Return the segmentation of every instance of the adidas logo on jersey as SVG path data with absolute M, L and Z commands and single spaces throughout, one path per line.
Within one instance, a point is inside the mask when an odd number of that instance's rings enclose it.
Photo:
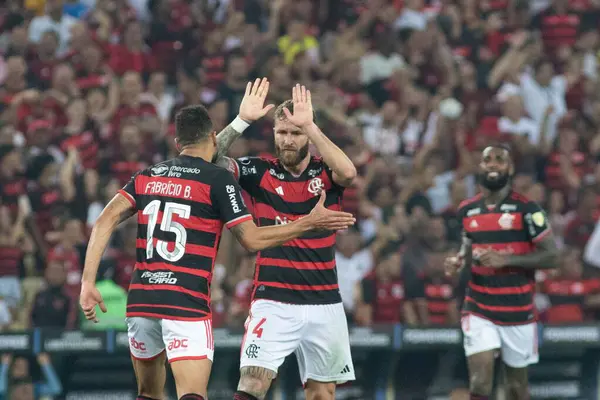
M 342 371 L 341 370 L 340 374 L 350 373 L 351 371 L 348 365 L 346 365 Z
M 472 220 L 469 226 L 471 227 L 469 228 L 478 228 L 478 224 L 476 220 Z
M 284 194 L 284 192 L 282 186 L 278 186 L 280 187 L 275 188 L 276 193 L 280 195 L 281 196 L 285 195 Z

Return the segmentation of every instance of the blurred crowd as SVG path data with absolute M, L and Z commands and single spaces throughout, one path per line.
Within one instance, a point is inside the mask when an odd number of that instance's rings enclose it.
M 544 206 L 563 254 L 562 268 L 537 275 L 539 289 L 536 301 L 543 322 L 568 323 L 596 319 L 600 305 L 600 256 L 585 247 L 597 224 L 600 191 L 600 0 L 6 0 L 0 14 L 0 328 L 14 330 L 36 327 L 85 328 L 76 308 L 87 237 L 102 208 L 134 172 L 175 156 L 173 115 L 184 105 L 205 103 L 218 131 L 236 116 L 248 80 L 267 76 L 271 82 L 268 101 L 277 104 L 289 98 L 296 81 L 312 90 L 319 127 L 351 157 L 361 175 L 345 193 L 344 208 L 358 215 L 357 229 L 338 234 L 337 258 L 341 295 L 351 323 L 360 325 L 401 322 L 414 325 L 457 324 L 465 277 L 455 282 L 443 277 L 443 259 L 459 247 L 461 224 L 455 216 L 459 202 L 477 192 L 476 172 L 482 147 L 498 140 L 510 144 L 517 160 L 514 188 Z M 215 327 L 241 327 L 248 311 L 255 261 L 225 232 L 211 287 Z M 94 328 L 123 327 L 126 292 L 135 262 L 136 221 L 124 222 L 104 257 L 99 279 L 109 311 Z M 273 149 L 272 115 L 252 125 L 230 150 L 230 156 L 269 155 Z

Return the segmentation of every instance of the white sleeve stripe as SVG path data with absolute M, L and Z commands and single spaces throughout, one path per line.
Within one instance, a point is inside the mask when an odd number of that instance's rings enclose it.
M 251 214 L 246 214 L 239 217 L 237 217 L 227 222 L 226 225 L 228 226 L 240 220 L 245 218 L 252 217 Z

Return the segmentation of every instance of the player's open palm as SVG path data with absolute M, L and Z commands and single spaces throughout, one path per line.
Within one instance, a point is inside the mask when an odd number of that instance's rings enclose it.
M 293 113 L 285 107 L 283 110 L 289 122 L 298 127 L 304 127 L 310 125 L 313 121 L 313 108 L 310 90 L 307 90 L 305 86 L 300 86 L 298 83 L 292 90 Z
M 322 230 L 329 230 L 334 231 L 346 229 L 355 224 L 355 219 L 352 214 L 344 212 L 330 210 L 325 207 L 326 194 L 324 190 L 322 190 L 317 204 L 308 216 L 315 229 Z
M 253 82 L 248 82 L 245 93 L 239 108 L 239 117 L 248 122 L 256 121 L 265 115 L 275 106 L 271 104 L 264 106 L 265 101 L 269 90 L 269 82 L 266 77 L 261 79 L 257 79 Z
M 107 313 L 107 309 L 103 301 L 101 294 L 95 286 L 85 285 L 85 283 L 82 287 L 80 297 L 80 305 L 82 309 L 87 320 L 91 320 L 97 323 L 98 319 L 96 315 L 96 306 L 98 305 L 103 313 Z

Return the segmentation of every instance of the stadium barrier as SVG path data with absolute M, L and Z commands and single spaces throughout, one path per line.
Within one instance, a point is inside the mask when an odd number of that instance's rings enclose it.
M 29 352 L 36 354 L 40 352 L 55 353 L 75 353 L 98 352 L 112 353 L 129 350 L 127 332 L 110 330 L 106 331 L 67 331 L 48 329 L 36 329 L 26 332 L 0 333 L 0 352 Z M 393 326 L 356 327 L 350 328 L 350 341 L 353 349 L 362 349 L 413 350 L 425 347 L 429 349 L 436 348 L 444 349 L 462 344 L 462 335 L 460 329 L 447 327 L 433 328 L 412 328 L 395 325 Z M 600 348 L 600 323 L 593 324 L 546 326 L 539 325 L 539 346 L 543 350 L 561 347 Z M 213 334 L 216 349 L 239 349 L 244 331 L 221 328 L 215 328 Z
M 427 354 L 452 352 L 460 357 L 462 337 L 460 329 L 451 327 L 417 328 L 395 325 L 391 326 L 357 327 L 350 328 L 350 338 L 357 374 L 357 383 L 340 388 L 336 397 L 342 399 L 401 399 L 404 384 L 397 377 L 405 373 L 407 364 L 411 366 L 427 359 Z M 532 399 L 600 399 L 598 388 L 600 356 L 600 323 L 559 326 L 539 326 L 539 342 L 542 360 L 538 366 L 540 371 L 532 381 Z M 49 329 L 36 329 L 26 332 L 0 333 L 0 353 L 36 354 L 44 351 L 57 357 L 66 356 L 86 357 L 97 355 L 121 354 L 126 355 L 128 351 L 128 333 L 121 331 L 64 331 Z M 220 373 L 224 369 L 236 371 L 243 331 L 218 328 L 213 333 L 216 351 L 215 364 L 211 380 L 214 389 L 210 399 L 229 398 L 230 386 L 238 380 Z M 287 362 L 280 371 L 278 381 L 270 398 L 286 400 L 303 397 L 298 380 L 298 372 L 293 362 Z M 123 400 L 134 397 L 134 393 L 125 391 L 109 392 L 112 388 L 106 388 L 107 392 L 68 392 L 66 398 L 108 399 L 113 398 Z M 575 372 L 569 366 L 577 365 Z M 559 377 L 553 374 L 561 372 Z M 445 397 L 428 397 L 434 399 Z

